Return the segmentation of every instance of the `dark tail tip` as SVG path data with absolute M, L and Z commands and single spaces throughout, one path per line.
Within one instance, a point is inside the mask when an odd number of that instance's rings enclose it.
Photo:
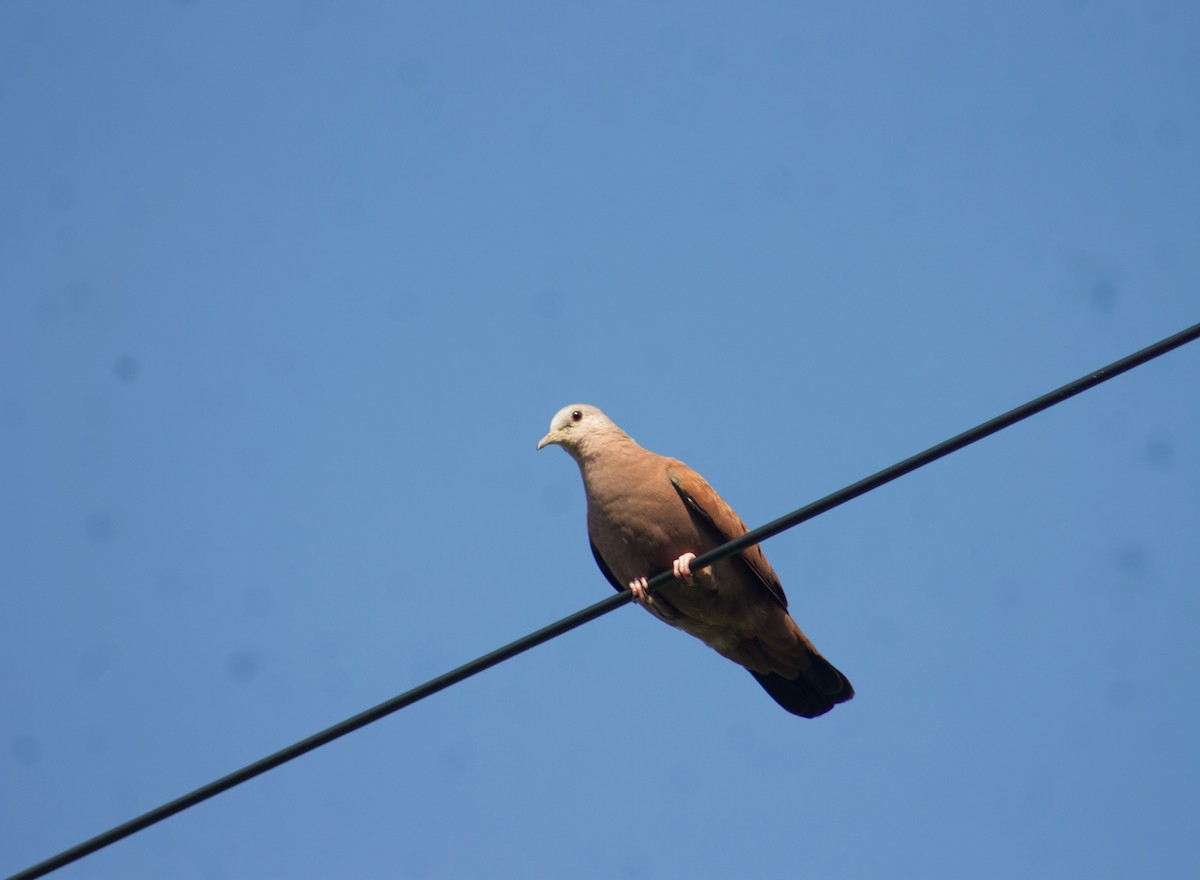
M 850 700 L 854 695 L 853 687 L 842 673 L 822 658 L 819 659 L 825 668 L 820 671 L 821 687 L 816 686 L 810 679 L 803 676 L 793 679 L 787 679 L 774 672 L 762 674 L 751 671 L 752 675 L 774 700 L 788 712 L 805 718 L 815 718 L 831 710 L 835 705 Z

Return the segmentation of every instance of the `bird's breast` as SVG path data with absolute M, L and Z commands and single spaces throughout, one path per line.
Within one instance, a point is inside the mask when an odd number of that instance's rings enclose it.
M 649 577 L 671 568 L 673 561 L 685 552 L 702 553 L 707 547 L 700 546 L 701 539 L 688 511 L 672 486 L 664 479 L 665 487 L 659 486 L 657 491 L 645 481 L 637 482 L 618 491 L 588 494 L 588 524 L 590 537 L 616 577 L 623 583 L 641 577 Z

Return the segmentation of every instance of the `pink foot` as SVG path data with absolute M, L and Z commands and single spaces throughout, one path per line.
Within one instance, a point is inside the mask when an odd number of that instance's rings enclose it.
M 696 553 L 686 552 L 673 562 L 673 573 L 676 578 L 681 580 L 687 584 L 694 584 L 694 577 L 690 569 L 690 562 L 696 558 Z
M 645 577 L 629 582 L 629 588 L 633 596 L 634 601 L 647 607 L 651 605 L 653 601 L 653 596 L 647 593 L 646 588 L 649 580 Z

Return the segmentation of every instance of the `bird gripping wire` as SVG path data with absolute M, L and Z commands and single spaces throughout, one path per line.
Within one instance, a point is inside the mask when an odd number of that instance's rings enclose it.
M 34 880 L 285 763 L 599 617 L 629 602 L 632 594 L 624 590 L 287 747 L 11 876 L 8 880 Z M 1200 323 L 1186 329 L 977 426 L 696 557 L 690 566 L 697 571 L 821 514 L 1136 367 L 1200 337 Z M 649 579 L 646 590 L 652 593 L 675 579 L 668 570 Z

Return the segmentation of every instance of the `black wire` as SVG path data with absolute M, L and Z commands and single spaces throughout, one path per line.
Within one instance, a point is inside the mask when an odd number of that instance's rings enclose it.
M 11 876 L 8 880 L 32 880 L 64 866 L 416 702 L 620 607 L 631 600 L 629 591 L 622 591 L 395 697 L 107 831 L 38 864 Z M 1200 337 L 1200 323 L 969 430 L 703 554 L 690 563 L 693 569 L 704 568 L 885 484 Z M 649 581 L 646 589 L 652 592 L 675 580 L 669 571 L 658 574 Z

